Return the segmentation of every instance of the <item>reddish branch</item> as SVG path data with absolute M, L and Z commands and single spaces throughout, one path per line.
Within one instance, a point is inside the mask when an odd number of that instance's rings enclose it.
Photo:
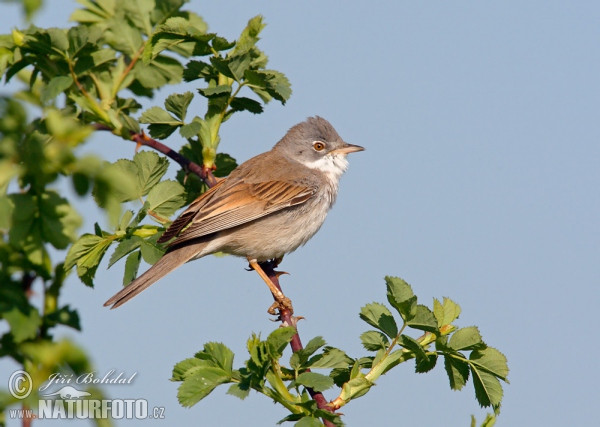
M 131 132 L 131 139 L 140 146 L 148 146 L 162 153 L 178 163 L 187 172 L 193 173 L 199 177 L 210 187 L 214 186 L 217 182 L 210 168 L 196 164 L 180 154 L 160 142 L 149 137 L 144 132 L 138 133 Z M 296 327 L 297 318 L 294 318 L 291 310 L 279 307 L 280 317 L 283 325 L 289 325 L 296 328 L 296 333 L 293 337 L 290 343 L 293 353 L 304 349 Z M 268 261 L 259 264 L 277 289 L 281 290 L 278 278 L 279 273 L 274 270 L 275 265 L 275 261 Z M 307 390 L 312 398 L 316 401 L 318 408 L 332 412 L 332 408 L 322 393 L 307 387 Z M 110 127 L 100 124 L 94 124 L 95 130 L 106 130 L 113 131 Z M 326 427 L 335 427 L 333 423 L 324 419 L 323 421 Z

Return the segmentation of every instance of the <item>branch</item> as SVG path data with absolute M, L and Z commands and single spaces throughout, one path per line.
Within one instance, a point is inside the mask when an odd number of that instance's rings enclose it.
M 149 137 L 143 132 L 137 133 L 131 132 L 131 140 L 135 142 L 140 146 L 148 146 L 162 153 L 178 163 L 186 171 L 194 174 L 201 178 L 207 185 L 209 187 L 216 185 L 217 181 L 212 172 L 212 169 L 196 164 L 172 149 L 158 141 Z M 93 127 L 97 130 L 113 131 L 111 127 L 101 124 L 94 124 Z
M 292 326 L 296 329 L 296 333 L 292 338 L 290 345 L 293 352 L 296 352 L 303 349 L 303 346 L 296 325 L 298 318 L 292 316 L 292 311 L 288 309 L 279 307 L 280 319 L 285 326 Z M 280 274 L 273 269 L 276 265 L 274 260 L 258 263 L 277 289 L 281 290 L 278 278 Z M 321 409 L 333 412 L 332 408 L 322 393 L 315 391 L 311 388 L 307 387 L 307 391 L 308 391 L 313 400 L 315 400 L 319 409 Z M 325 427 L 334 427 L 333 423 L 327 420 L 323 420 Z M 310 372 L 310 368 L 305 371 Z

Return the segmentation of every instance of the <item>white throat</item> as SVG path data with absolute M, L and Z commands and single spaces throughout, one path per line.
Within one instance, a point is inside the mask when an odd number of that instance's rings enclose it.
M 348 162 L 345 154 L 328 154 L 318 160 L 310 162 L 303 162 L 304 165 L 312 169 L 316 169 L 324 173 L 332 182 L 332 184 L 337 185 L 341 176 L 346 170 L 348 166 Z

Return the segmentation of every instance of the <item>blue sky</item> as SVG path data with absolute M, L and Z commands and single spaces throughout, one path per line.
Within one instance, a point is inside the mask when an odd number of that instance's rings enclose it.
M 600 166 L 600 57 L 598 53 L 600 3 L 579 1 L 332 2 L 192 1 L 187 7 L 203 16 L 213 31 L 233 40 L 251 17 L 262 13 L 268 23 L 259 46 L 269 55 L 271 67 L 287 74 L 295 91 L 286 106 L 269 105 L 261 116 L 239 115 L 223 125 L 221 149 L 241 162 L 275 145 L 289 127 L 313 114 L 327 118 L 347 142 L 364 146 L 367 151 L 350 156 L 350 169 L 341 181 L 339 199 L 322 229 L 306 246 L 285 258 L 283 285 L 298 314 L 306 317 L 299 329 L 304 342 L 317 335 L 352 355 L 363 354 L 358 336 L 368 328 L 357 316 L 364 303 L 385 300 L 383 276 L 396 274 L 411 283 L 422 303 L 448 295 L 463 307 L 458 326 L 478 325 L 486 342 L 506 354 L 511 369 L 498 425 L 585 425 L 597 418 L 591 403 L 600 375 L 592 355 L 599 354 L 595 310 L 600 297 Z M 83 333 L 61 330 L 91 352 L 98 372 L 138 372 L 133 385 L 107 387 L 109 396 L 146 398 L 151 406 L 164 406 L 168 424 L 237 426 L 242 418 L 246 426 L 273 425 L 286 413 L 255 393 L 243 402 L 218 390 L 192 409 L 184 409 L 176 402 L 176 383 L 169 382 L 172 366 L 202 348 L 206 341 L 222 341 L 236 351 L 236 367 L 245 359 L 245 342 L 252 332 L 269 333 L 275 326 L 265 314 L 271 298 L 261 280 L 240 259 L 209 257 L 182 267 L 125 306 L 111 312 L 101 305 L 120 288 L 123 266 L 101 267 L 93 291 L 71 276 L 63 299 L 81 310 Z M 369 394 L 343 409 L 348 426 L 402 424 L 467 426 L 473 413 L 481 421 L 487 413 L 476 404 L 470 382 L 461 393 L 451 391 L 441 365 L 427 375 L 416 375 L 409 363 L 388 373 Z M 85 149 L 112 160 L 133 155 L 133 146 L 104 133 L 92 138 Z M 34 22 L 40 26 L 66 26 L 75 2 L 50 0 Z M 0 27 L 3 33 L 22 22 L 17 7 L 1 4 Z M 82 233 L 104 219 L 89 202 L 80 207 L 86 221 Z M 149 105 L 160 105 L 168 93 L 197 89 L 195 83 L 169 88 Z M 118 425 L 158 425 L 156 421 L 121 421 Z M 176 148 L 182 142 L 174 135 L 167 142 Z M 2 373 L 15 368 L 2 362 Z

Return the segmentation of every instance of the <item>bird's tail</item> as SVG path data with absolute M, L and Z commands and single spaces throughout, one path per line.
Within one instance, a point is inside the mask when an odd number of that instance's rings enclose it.
M 197 254 L 203 250 L 206 245 L 200 245 L 198 243 L 190 245 L 178 247 L 167 252 L 149 269 L 139 277 L 104 303 L 104 306 L 112 306 L 111 309 L 117 308 L 137 295 L 154 283 L 175 269 L 191 259 Z

